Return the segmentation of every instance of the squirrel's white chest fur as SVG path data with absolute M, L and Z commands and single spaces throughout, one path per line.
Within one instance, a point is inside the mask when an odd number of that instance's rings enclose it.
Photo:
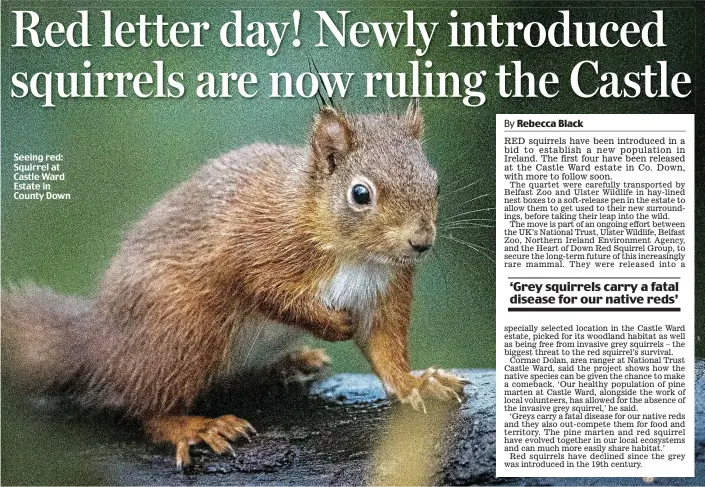
M 356 264 L 342 264 L 330 280 L 322 282 L 320 286 L 319 297 L 325 305 L 334 309 L 347 309 L 357 315 L 358 333 L 366 334 L 371 324 L 372 314 L 379 296 L 385 292 L 391 277 L 389 268 L 381 264 L 370 262 Z

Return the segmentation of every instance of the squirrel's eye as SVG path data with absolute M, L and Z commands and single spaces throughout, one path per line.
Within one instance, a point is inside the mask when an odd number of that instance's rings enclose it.
M 371 198 L 370 191 L 368 187 L 362 184 L 357 184 L 352 187 L 351 194 L 353 200 L 356 204 L 361 205 L 367 205 L 371 202 Z

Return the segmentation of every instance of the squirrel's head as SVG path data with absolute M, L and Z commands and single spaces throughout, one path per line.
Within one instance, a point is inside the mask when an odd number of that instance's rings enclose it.
M 429 164 L 422 151 L 423 119 L 417 103 L 412 103 L 404 115 L 377 115 L 347 116 L 337 109 L 325 106 L 316 117 L 311 136 L 311 171 L 316 184 L 317 204 L 332 224 L 328 230 L 330 244 L 354 259 L 370 259 L 380 262 L 404 265 L 413 263 L 433 245 L 436 234 L 438 184 L 436 172 Z

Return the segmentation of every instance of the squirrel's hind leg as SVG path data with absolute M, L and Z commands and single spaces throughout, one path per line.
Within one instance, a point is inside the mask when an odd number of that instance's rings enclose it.
M 239 437 L 245 437 L 249 442 L 249 435 L 256 433 L 255 429 L 246 421 L 232 415 L 226 415 L 215 418 L 209 418 L 198 416 L 171 416 L 154 418 L 146 422 L 146 429 L 152 440 L 158 443 L 168 442 L 176 445 L 176 460 L 177 468 L 181 468 L 190 464 L 189 446 L 204 442 L 215 452 L 221 454 L 227 453 L 234 454 L 234 450 L 230 442 Z

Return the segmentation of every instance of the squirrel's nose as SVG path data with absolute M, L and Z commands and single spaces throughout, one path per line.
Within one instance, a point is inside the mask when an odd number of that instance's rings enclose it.
M 414 232 L 414 233 L 408 236 L 408 243 L 412 249 L 420 255 L 432 247 L 435 239 L 435 225 L 425 220 L 422 220 Z
M 408 241 L 412 249 L 413 249 L 420 254 L 431 248 L 432 244 L 425 241 L 423 242 L 415 242 L 411 240 Z

